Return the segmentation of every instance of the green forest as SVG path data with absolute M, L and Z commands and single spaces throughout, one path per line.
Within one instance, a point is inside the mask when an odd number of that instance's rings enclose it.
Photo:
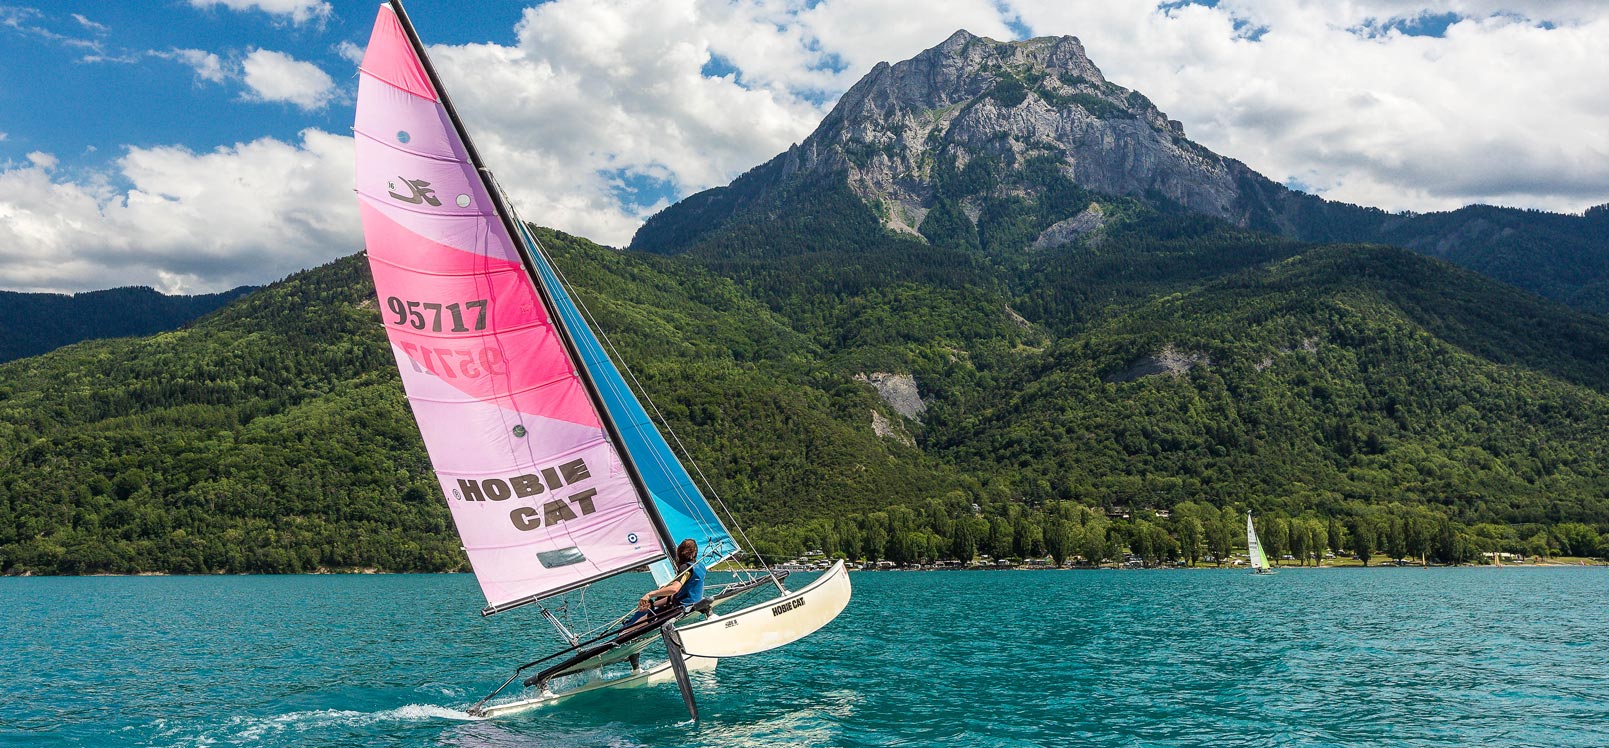
M 255 289 L 243 286 L 222 293 L 187 296 L 183 295 L 167 296 L 147 287 L 128 287 L 73 294 L 27 293 L 0 291 L 0 320 L 6 320 L 4 334 L 0 336 L 0 362 L 36 355 L 86 339 L 147 335 L 177 327 L 221 307 Z
M 1254 512 L 1269 549 L 1303 563 L 1332 552 L 1464 564 L 1492 552 L 1599 557 L 1609 547 L 1609 323 L 1423 255 L 1374 245 L 1306 245 L 1126 198 L 1108 199 L 1070 187 L 1048 193 L 1055 207 L 1004 195 L 974 225 L 958 210 L 939 214 L 921 238 L 883 232 L 873 212 L 840 185 L 795 185 L 789 196 L 703 234 L 682 233 L 685 249 L 672 256 L 616 250 L 547 229 L 537 235 L 725 502 L 768 561 L 816 550 L 849 558 L 914 563 L 980 557 L 1216 563 L 1244 544 L 1245 511 Z M 320 570 L 448 571 L 467 568 L 393 367 L 365 258 L 357 254 L 258 290 L 182 329 L 149 337 L 88 341 L 0 366 L 0 571 L 9 574 L 310 572 Z M 1112 219 L 1095 236 L 1038 252 L 1023 243 L 1058 215 L 1096 199 Z M 857 374 L 911 374 L 927 408 L 919 419 L 902 416 Z

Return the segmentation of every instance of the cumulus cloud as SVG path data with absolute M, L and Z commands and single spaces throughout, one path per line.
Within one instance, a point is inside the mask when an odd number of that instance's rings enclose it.
M 315 64 L 298 60 L 284 53 L 262 49 L 254 49 L 249 52 L 242 63 L 243 81 L 249 90 L 247 98 L 253 101 L 290 103 L 304 110 L 312 111 L 324 108 L 338 93 L 331 77 Z
M 47 154 L 30 154 L 30 164 L 0 169 L 0 288 L 65 291 L 146 283 L 167 292 L 202 292 L 265 281 L 354 252 L 361 247 L 359 221 L 352 193 L 352 138 L 306 129 L 297 144 L 266 138 L 204 153 L 176 147 L 132 148 L 117 163 L 118 176 L 133 187 L 114 189 L 108 176 L 61 180 L 53 172 L 55 159 Z
M 1313 0 L 1225 0 L 1214 7 L 1103 3 L 1090 0 L 1013 0 L 1012 8 L 1034 33 L 1078 35 L 1092 58 L 1113 81 L 1140 90 L 1185 126 L 1191 137 L 1218 152 L 1239 159 L 1273 179 L 1301 185 L 1328 198 L 1398 210 L 1442 210 L 1478 201 L 1575 212 L 1609 197 L 1609 77 L 1609 50 L 1595 41 L 1609 35 L 1609 10 L 1596 3 L 1560 1 L 1519 4 L 1500 0 L 1358 0 L 1342 3 Z M 1439 36 L 1414 33 L 1430 18 L 1447 25 Z
M 332 15 L 332 6 L 323 0 L 189 0 L 191 6 L 201 9 L 209 9 L 221 6 L 236 11 L 256 10 L 289 20 L 296 25 L 312 21 L 323 22 Z
M 153 52 L 152 55 L 160 58 L 173 60 L 191 67 L 195 72 L 197 79 L 217 83 L 224 82 L 229 76 L 220 57 L 214 53 L 196 49 L 175 49 L 165 52 Z
M 336 45 L 335 50 L 341 57 L 356 65 L 361 62 L 364 52 L 364 48 L 349 41 L 343 41 Z

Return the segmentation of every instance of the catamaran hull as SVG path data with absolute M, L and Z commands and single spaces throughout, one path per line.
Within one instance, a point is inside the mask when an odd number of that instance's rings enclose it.
M 821 577 L 801 589 L 727 615 L 718 615 L 678 629 L 688 671 L 714 670 L 720 658 L 754 654 L 788 644 L 815 632 L 836 618 L 847 605 L 852 593 L 848 572 L 841 560 Z M 477 716 L 494 717 L 543 707 L 582 693 L 607 688 L 644 686 L 676 681 L 672 662 L 666 661 L 636 674 L 608 679 L 597 678 L 581 686 L 558 693 L 544 693 L 538 697 L 478 708 Z M 625 659 L 630 650 L 640 649 L 642 644 L 609 652 L 585 663 L 594 668 L 605 660 Z
M 478 716 L 495 717 L 548 706 L 580 694 L 607 688 L 637 687 L 676 682 L 671 662 L 666 661 L 635 674 L 607 679 L 600 678 L 579 687 L 556 693 L 545 693 L 537 697 L 500 704 L 481 707 Z M 687 656 L 685 660 L 688 671 L 713 671 L 717 666 L 719 660 L 703 657 Z
M 749 655 L 782 646 L 810 635 L 835 619 L 848 605 L 852 592 L 849 576 L 843 561 L 838 561 L 824 575 L 802 589 L 730 614 L 716 616 L 700 622 L 678 628 L 684 650 L 691 656 L 722 658 Z

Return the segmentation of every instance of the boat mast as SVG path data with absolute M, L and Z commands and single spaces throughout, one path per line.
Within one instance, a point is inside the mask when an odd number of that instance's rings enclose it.
M 482 160 L 468 132 L 461 121 L 400 0 L 389 0 L 389 5 L 396 14 L 422 66 L 468 154 L 470 162 L 481 177 L 507 233 L 521 259 L 522 264 L 567 352 L 576 372 L 635 488 L 668 556 L 673 556 L 677 541 L 672 538 L 632 457 L 628 451 L 617 427 L 585 365 L 578 349 L 565 326 L 547 288 L 528 251 L 511 208 L 506 202 L 501 190 Z M 484 616 L 538 600 L 534 597 L 527 600 L 482 610 Z

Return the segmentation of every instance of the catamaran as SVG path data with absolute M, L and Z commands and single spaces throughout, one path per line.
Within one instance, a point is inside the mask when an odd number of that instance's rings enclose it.
M 1248 550 L 1251 566 L 1254 574 L 1273 574 L 1278 573 L 1271 568 L 1268 560 L 1254 527 L 1251 514 L 1248 510 L 1246 527 Z
M 698 716 L 688 672 L 714 668 L 720 659 L 758 653 L 801 639 L 831 622 L 848 604 L 852 589 L 842 561 L 801 589 L 789 590 L 782 572 L 747 573 L 689 605 L 667 604 L 640 621 L 575 622 L 573 605 L 596 582 L 648 566 L 658 587 L 677 575 L 674 551 L 681 539 L 696 540 L 700 562 L 709 568 L 738 554 L 739 546 L 670 445 L 647 411 L 624 377 L 589 324 L 590 315 L 526 224 L 520 221 L 469 137 L 399 0 L 381 6 L 361 67 L 355 123 L 356 185 L 366 245 L 382 317 L 410 405 L 486 604 L 483 616 L 534 606 L 554 628 L 561 642 L 557 651 L 519 666 L 504 683 L 468 711 L 488 717 L 540 706 L 586 691 L 675 680 L 694 719 Z M 664 663 L 642 667 L 641 656 L 657 640 L 667 652 Z M 775 587 L 776 597 L 729 612 L 716 612 Z M 532 669 L 521 690 L 508 691 L 511 684 Z M 706 479 L 709 495 L 726 507 Z

